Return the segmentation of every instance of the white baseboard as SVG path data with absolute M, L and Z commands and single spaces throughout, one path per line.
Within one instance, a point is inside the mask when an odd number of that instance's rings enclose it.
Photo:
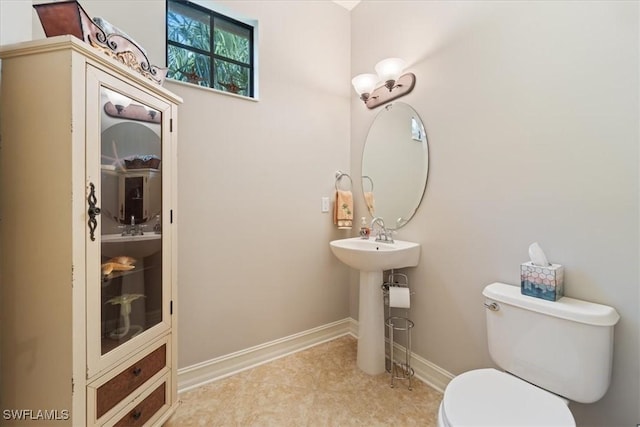
M 437 390 L 443 392 L 447 385 L 454 377 L 454 375 L 416 354 L 412 352 L 410 364 L 415 373 L 415 377 Z M 394 351 L 404 355 L 405 348 L 397 343 L 394 346 Z
M 186 391 L 213 381 L 221 379 L 237 373 L 322 343 L 352 333 L 354 320 L 350 318 L 341 320 L 279 339 L 232 353 L 187 367 L 178 369 L 177 376 L 179 393 Z
M 351 318 L 341 320 L 266 343 L 183 368 L 177 370 L 178 393 L 187 391 L 194 388 L 226 377 L 285 356 L 334 339 L 348 334 L 358 338 L 358 322 Z M 454 376 L 440 367 L 413 353 L 411 363 L 417 378 L 438 390 L 442 391 Z M 404 348 L 396 343 L 394 348 L 400 352 L 404 352 Z

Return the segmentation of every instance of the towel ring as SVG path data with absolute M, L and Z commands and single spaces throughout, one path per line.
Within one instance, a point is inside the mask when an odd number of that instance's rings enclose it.
M 343 177 L 347 177 L 348 178 L 350 183 L 350 188 L 347 190 L 349 190 L 352 188 L 353 184 L 351 177 L 347 173 L 339 172 L 340 173 L 336 173 L 336 177 L 335 186 L 337 192 L 339 190 L 338 185 L 340 181 Z
M 363 181 L 365 179 L 369 180 L 370 184 L 371 189 L 368 191 L 373 192 L 374 186 L 373 181 L 369 176 L 363 175 L 362 177 Z M 364 188 L 364 183 L 363 186 Z

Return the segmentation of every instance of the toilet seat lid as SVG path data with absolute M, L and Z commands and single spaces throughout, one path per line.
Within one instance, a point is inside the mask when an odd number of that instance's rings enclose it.
M 507 427 L 522 426 L 575 426 L 575 421 L 566 403 L 559 397 L 506 373 L 493 369 L 480 369 L 467 372 L 456 377 L 450 382 L 446 389 L 443 400 L 443 414 L 447 423 L 451 426 L 490 426 L 494 427 L 503 426 Z

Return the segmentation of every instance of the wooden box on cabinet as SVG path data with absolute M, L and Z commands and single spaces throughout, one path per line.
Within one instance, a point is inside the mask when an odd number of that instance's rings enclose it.
M 177 328 L 176 297 L 176 176 L 177 106 L 182 99 L 70 35 L 0 47 L 2 65 L 0 83 L 0 278 L 0 409 L 3 415 L 2 425 L 39 425 L 50 418 L 57 425 L 160 425 L 171 416 L 177 404 L 176 375 Z M 142 177 L 154 175 L 155 185 L 137 185 L 135 179 L 118 186 L 132 175 L 124 163 L 152 157 L 162 159 L 152 171 L 137 170 Z

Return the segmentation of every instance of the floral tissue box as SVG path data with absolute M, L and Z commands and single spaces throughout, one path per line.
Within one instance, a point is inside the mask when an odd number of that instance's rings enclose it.
M 551 301 L 556 301 L 564 295 L 563 282 L 564 277 L 563 266 L 558 264 L 551 264 L 547 266 L 543 266 L 535 265 L 530 261 L 521 264 L 521 293 L 524 295 L 535 297 Z

